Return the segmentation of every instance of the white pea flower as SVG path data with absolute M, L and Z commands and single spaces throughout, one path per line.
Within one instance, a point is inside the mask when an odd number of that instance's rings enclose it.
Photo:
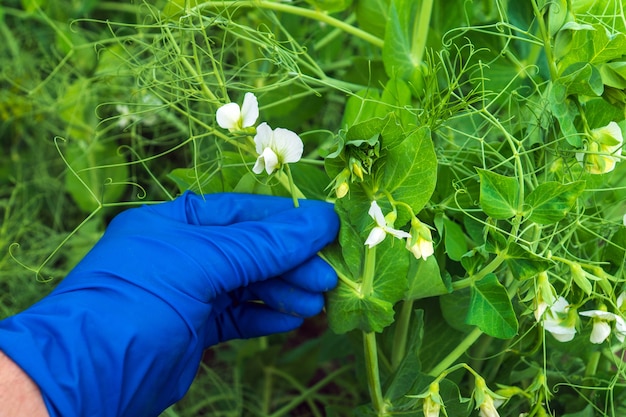
M 229 103 L 222 106 L 216 111 L 216 120 L 219 126 L 232 132 L 235 131 L 240 131 L 246 128 L 254 126 L 259 114 L 258 102 L 256 96 L 252 93 L 249 92 L 244 95 L 244 99 L 241 107 L 236 103 Z
M 535 309 L 534 314 L 537 321 L 540 321 L 544 313 L 548 308 L 550 306 L 554 304 L 556 300 L 556 292 L 553 286 L 550 284 L 548 275 L 546 271 L 541 271 L 538 275 L 536 281 L 536 286 L 537 288 L 535 302 Z
M 439 385 L 437 382 L 433 382 L 429 388 L 428 394 L 424 397 L 423 408 L 424 417 L 439 417 L 442 407 L 442 399 L 439 393 Z
M 425 417 L 439 417 L 442 411 L 446 415 L 447 415 L 443 401 L 443 400 L 439 392 L 439 384 L 438 380 L 434 380 L 430 385 L 427 391 L 421 394 L 417 395 L 407 395 L 407 397 L 414 398 L 418 398 L 423 399 L 423 403 L 422 410 Z
M 499 413 L 497 412 L 496 405 L 493 398 L 487 394 L 484 398 L 483 402 L 479 405 L 479 417 L 499 417 Z
M 547 308 L 544 314 L 543 325 L 544 329 L 551 333 L 555 339 L 561 342 L 565 342 L 570 341 L 574 338 L 576 331 L 575 327 L 576 323 L 576 318 L 574 314 L 571 314 L 569 303 L 564 297 L 558 297 L 554 304 Z
M 578 152 L 576 155 L 577 160 L 582 164 L 586 171 L 592 174 L 602 174 L 612 171 L 620 160 L 621 149 L 623 144 L 623 137 L 621 129 L 617 123 L 613 121 L 606 126 L 592 130 L 590 140 L 586 145 L 585 152 Z
M 414 255 L 416 259 L 421 259 L 425 260 L 430 256 L 434 254 L 434 249 L 431 231 L 427 226 L 420 222 L 417 218 L 413 218 L 411 223 L 412 223 L 411 231 L 410 233 L 411 237 L 407 239 L 406 248 Z
M 283 164 L 296 162 L 301 159 L 303 152 L 303 142 L 297 134 L 287 129 L 279 128 L 272 130 L 270 126 L 264 122 L 259 125 L 254 140 L 256 146 L 256 150 L 259 155 L 252 170 L 255 174 L 259 174 L 264 170 L 269 174 L 280 168 Z
M 593 326 L 590 338 L 591 343 L 597 344 L 601 344 L 610 336 L 611 330 L 611 326 L 608 322 L 616 321 L 615 330 L 616 336 L 620 342 L 624 341 L 626 334 L 626 323 L 622 317 L 616 314 L 601 310 L 591 310 L 578 313 L 581 314 L 580 315 L 593 318 Z
M 395 220 L 395 213 L 389 213 L 389 219 L 386 219 L 376 201 L 372 201 L 368 214 L 375 220 L 376 226 L 372 229 L 364 244 L 371 248 L 377 245 L 383 241 L 387 234 L 390 234 L 395 237 L 400 239 L 405 238 L 411 238 L 411 235 L 405 231 L 394 229 L 393 224 Z

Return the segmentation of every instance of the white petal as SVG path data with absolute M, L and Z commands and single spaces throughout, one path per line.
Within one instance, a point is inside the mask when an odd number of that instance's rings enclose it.
M 603 128 L 597 130 L 602 130 L 609 135 L 615 139 L 619 142 L 619 144 L 611 147 L 613 152 L 617 150 L 622 146 L 623 142 L 623 137 L 621 129 L 616 122 L 613 121 Z
M 386 227 L 386 222 L 383 214 L 381 209 L 378 205 L 376 201 L 372 201 L 370 208 L 367 213 L 376 221 L 377 226 L 382 228 Z
M 552 334 L 555 339 L 560 342 L 567 342 L 572 341 L 575 335 L 575 332 L 570 332 L 572 333 L 565 333 L 561 334 L 553 333 Z
M 409 244 L 409 241 L 407 241 L 407 245 L 406 247 L 413 255 L 416 259 L 418 259 L 422 258 L 422 252 L 420 246 L 416 243 L 412 245 Z
M 241 115 L 240 106 L 236 103 L 229 103 L 222 106 L 217 110 L 216 115 L 216 119 L 219 126 L 225 129 L 235 129 L 239 127 Z
M 272 147 L 273 139 L 273 132 L 271 128 L 267 123 L 263 122 L 258 126 L 256 130 L 256 134 L 254 138 L 256 152 L 260 155 L 266 147 Z
M 277 156 L 272 149 L 268 147 L 263 152 L 259 157 L 259 159 L 263 158 L 265 167 L 265 170 L 269 176 L 279 165 L 279 161 Z
M 241 109 L 242 127 L 244 128 L 254 126 L 259 114 L 258 102 L 256 96 L 252 93 L 249 92 L 244 95 L 244 98 Z
M 538 303 L 536 308 L 534 312 L 535 317 L 537 322 L 539 322 L 547 308 L 548 308 L 548 304 L 544 301 L 542 301 Z
M 578 312 L 582 316 L 599 318 L 606 320 L 615 320 L 616 316 L 615 314 L 601 310 L 591 310 L 589 311 Z
M 485 398 L 483 402 L 479 407 L 479 417 L 499 417 L 499 413 L 497 412 L 495 404 L 493 398 L 489 394 L 485 394 Z
M 546 325 L 545 329 L 551 333 L 554 338 L 558 341 L 562 342 L 566 342 L 570 341 L 574 338 L 576 331 L 573 327 L 566 327 L 559 325 L 548 328 Z
M 626 213 L 623 217 L 623 223 L 625 227 L 626 225 Z M 623 292 L 622 294 L 624 294 Z
M 425 260 L 430 256 L 434 254 L 434 251 L 433 242 L 425 239 L 419 239 L 418 242 L 420 249 L 422 253 L 422 258 Z
M 261 156 L 259 156 L 256 161 L 254 166 L 252 170 L 255 174 L 259 174 L 262 173 L 265 167 L 265 162 L 263 157 Z
M 395 229 L 387 226 L 386 226 L 382 228 L 386 231 L 385 232 L 390 234 L 395 237 L 401 239 L 405 238 L 410 239 L 411 235 L 407 232 L 400 230 Z
M 380 227 L 376 227 L 371 230 L 365 242 L 365 245 L 369 246 L 371 248 L 377 245 L 383 241 L 386 235 L 385 230 Z
M 562 314 L 566 313 L 569 308 L 569 302 L 564 298 L 560 296 L 557 299 L 551 307 L 550 305 L 550 311 L 553 312 L 558 313 L 562 313 Z
M 278 128 L 273 131 L 273 148 L 275 152 L 279 157 L 281 163 L 292 163 L 297 162 L 301 159 L 303 152 L 303 142 L 297 134 L 287 129 Z
M 616 318 L 615 332 L 617 337 L 619 341 L 623 343 L 626 336 L 626 322 L 622 317 L 618 316 Z
M 624 303 L 626 300 L 626 291 L 622 291 L 618 297 L 617 300 L 617 306 L 620 311 L 621 311 L 623 307 L 626 307 L 626 305 L 624 305 Z M 626 226 L 626 214 L 624 217 L 624 222 Z
M 595 321 L 592 330 L 590 337 L 590 341 L 595 344 L 601 344 L 607 339 L 610 334 L 611 328 L 607 322 L 603 321 Z

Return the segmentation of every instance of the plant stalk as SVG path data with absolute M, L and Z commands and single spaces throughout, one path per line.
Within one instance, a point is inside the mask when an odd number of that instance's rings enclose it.
M 285 164 L 284 166 L 286 174 L 287 174 L 289 186 L 289 190 L 293 201 L 294 207 L 297 208 L 299 207 L 298 196 L 298 194 L 302 194 L 295 184 L 293 178 L 290 168 L 288 164 Z
M 540 11 L 536 0 L 531 0 L 531 4 L 533 9 L 534 14 L 538 23 L 541 34 L 543 39 L 545 52 L 549 70 L 552 81 L 558 79 L 558 72 L 555 61 L 553 56 L 550 35 L 544 21 L 544 14 Z
M 387 416 L 381 387 L 378 362 L 376 335 L 374 332 L 363 332 L 363 336 L 365 360 L 365 365 L 367 376 L 367 381 L 373 408 L 376 412 L 378 417 Z
M 408 332 L 411 320 L 411 316 L 413 309 L 414 300 L 408 300 L 403 303 L 396 325 L 394 336 L 393 348 L 391 357 L 392 371 L 396 371 L 406 354 Z
M 426 44 L 428 35 L 433 5 L 433 0 L 422 0 L 419 16 L 414 25 L 413 32 L 413 42 L 411 54 L 415 61 L 414 63 L 417 67 L 422 64 Z
M 457 361 L 478 339 L 483 333 L 479 328 L 474 328 L 456 348 L 451 352 L 441 361 L 433 368 L 428 373 L 429 376 L 437 377 L 445 371 Z
M 327 14 L 316 10 L 304 8 L 278 2 L 261 0 L 253 1 L 210 1 L 199 4 L 191 9 L 200 10 L 207 8 L 216 8 L 225 9 L 229 7 L 241 8 L 242 7 L 267 9 L 297 15 L 319 21 L 342 30 L 346 33 L 353 35 L 377 47 L 382 48 L 384 41 L 377 37 L 356 27 L 346 23 Z
M 380 380 L 377 345 L 375 332 L 369 332 L 363 331 L 363 340 L 365 364 L 367 379 L 372 405 L 378 416 L 381 417 L 386 415 Z M 360 293 L 361 297 L 371 296 L 373 292 L 373 285 L 376 261 L 376 247 L 365 247 L 365 260 Z

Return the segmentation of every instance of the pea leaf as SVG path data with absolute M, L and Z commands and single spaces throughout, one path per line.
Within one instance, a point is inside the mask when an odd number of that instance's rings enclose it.
M 410 253 L 396 243 L 391 237 L 387 237 L 384 241 L 377 246 L 375 276 L 372 294 L 363 294 L 359 292 L 358 288 L 354 288 L 341 281 L 337 287 L 328 294 L 327 312 L 330 328 L 337 333 L 344 333 L 354 329 L 370 332 L 381 332 L 394 321 L 394 304 L 401 299 L 405 292 L 407 283 L 406 279 Z M 350 275 L 355 283 L 360 283 L 360 269 L 361 259 L 348 258 L 344 257 L 344 273 Z M 352 264 L 356 262 L 357 266 Z
M 520 280 L 524 280 L 532 277 L 536 275 L 540 272 L 548 269 L 549 263 L 545 260 L 537 256 L 515 243 L 510 243 L 507 249 L 505 257 L 505 261 L 514 277 Z
M 385 160 L 383 182 L 383 188 L 392 195 L 395 200 L 409 204 L 415 213 L 419 212 L 429 200 L 435 188 L 437 172 L 437 160 L 430 134 L 430 128 L 422 127 L 412 133 L 399 145 L 389 151 Z
M 380 298 L 372 296 L 363 296 L 341 281 L 338 286 L 332 291 L 328 293 L 327 312 L 329 326 L 332 331 L 339 334 L 346 333 L 352 330 L 357 329 L 369 332 L 381 332 L 384 328 L 393 323 L 394 317 L 394 313 L 393 304 Z
M 366 90 L 362 90 L 353 95 L 347 100 L 341 124 L 342 127 L 346 128 L 348 127 L 377 116 L 378 102 L 380 99 L 380 95 L 376 89 L 367 89 Z
M 517 212 L 517 208 L 519 204 L 519 186 L 516 178 L 508 177 L 493 172 L 482 169 L 477 169 L 480 180 L 480 193 L 479 202 L 484 212 L 489 216 L 495 219 L 507 219 L 513 217 Z
M 358 0 L 356 3 L 356 14 L 358 25 L 365 30 L 374 35 L 382 38 L 385 33 L 386 23 L 388 20 L 389 0 Z
M 565 55 L 560 63 L 560 68 L 566 68 L 571 65 L 578 62 L 597 64 L 608 62 L 622 57 L 626 48 L 626 35 L 619 33 L 610 34 L 602 24 L 594 24 L 590 27 L 594 30 L 577 30 L 572 32 L 572 37 L 567 55 Z
M 384 125 L 387 121 L 387 118 L 374 117 L 362 122 L 357 123 L 349 128 L 346 134 L 346 142 L 355 146 L 359 146 L 364 143 L 366 143 L 372 146 L 376 143 Z
M 578 181 L 567 184 L 563 184 L 556 182 L 548 182 L 540 184 L 525 198 L 525 204 L 531 207 L 528 210 L 528 219 L 536 223 L 545 225 L 557 223 L 565 217 L 585 188 L 585 181 Z
M 564 70 L 562 76 L 557 80 L 567 88 L 567 95 L 575 95 L 600 96 L 604 90 L 604 84 L 599 70 L 594 66 L 588 63 L 581 62 L 573 64 Z
M 411 107 L 411 92 L 409 84 L 401 79 L 393 76 L 386 84 L 382 94 L 379 112 L 387 113 L 392 111 L 402 123 L 402 125 L 406 127 L 417 124 L 417 116 L 411 112 L 404 109 Z
M 411 258 L 408 274 L 408 287 L 405 296 L 405 300 L 413 300 L 436 296 L 446 294 L 452 292 L 451 284 L 448 275 L 446 281 L 442 278 L 438 263 L 434 256 L 430 256 L 426 260 Z
M 444 240 L 446 252 L 451 260 L 460 261 L 463 255 L 468 252 L 467 240 L 461 226 L 451 220 L 445 218 L 443 219 L 444 229 Z
M 582 146 L 582 139 L 573 122 L 578 115 L 578 110 L 574 102 L 567 97 L 567 87 L 558 81 L 551 85 L 548 95 L 550 109 L 552 113 L 558 121 L 563 135 L 569 144 L 578 148 Z
M 382 136 L 383 140 L 381 144 L 382 148 L 388 148 L 396 146 L 404 139 L 403 130 L 395 113 L 391 112 L 384 117 L 374 117 L 354 125 L 349 128 L 346 134 L 346 145 L 350 145 L 359 146 L 364 143 L 373 146 L 379 141 L 379 137 Z
M 448 325 L 456 330 L 463 332 L 469 332 L 473 327 L 467 323 L 466 318 L 469 313 L 471 296 L 469 288 L 463 288 L 463 289 L 455 291 L 449 294 L 438 297 L 441 310 L 443 317 Z
M 495 274 L 489 274 L 481 280 L 476 282 L 471 288 L 470 305 L 469 311 L 466 319 L 466 323 L 475 325 L 487 334 L 493 337 L 504 339 L 509 339 L 516 335 L 518 330 L 518 323 L 517 318 L 505 288 L 499 282 Z
M 415 18 L 419 14 L 418 9 L 418 2 L 411 0 L 391 0 L 385 33 L 383 51 L 383 60 L 387 74 L 392 78 L 399 77 L 406 80 L 410 80 L 414 72 L 417 70 L 420 63 L 415 63 L 415 58 L 412 52 L 412 35 Z

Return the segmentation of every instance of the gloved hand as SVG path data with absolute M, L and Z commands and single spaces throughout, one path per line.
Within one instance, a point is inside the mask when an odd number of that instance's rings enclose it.
M 102 238 L 51 294 L 27 310 L 0 322 L 0 348 L 30 376 L 40 388 L 51 416 L 73 417 L 148 417 L 157 415 L 184 395 L 194 378 L 204 349 L 219 342 L 235 338 L 248 338 L 291 330 L 299 326 L 304 318 L 319 313 L 324 305 L 322 292 L 334 287 L 337 278 L 333 270 L 314 254 L 336 238 L 338 220 L 330 203 L 306 200 L 296 210 L 289 198 L 235 194 L 198 195 L 186 193 L 174 201 L 128 210 L 115 217 Z

